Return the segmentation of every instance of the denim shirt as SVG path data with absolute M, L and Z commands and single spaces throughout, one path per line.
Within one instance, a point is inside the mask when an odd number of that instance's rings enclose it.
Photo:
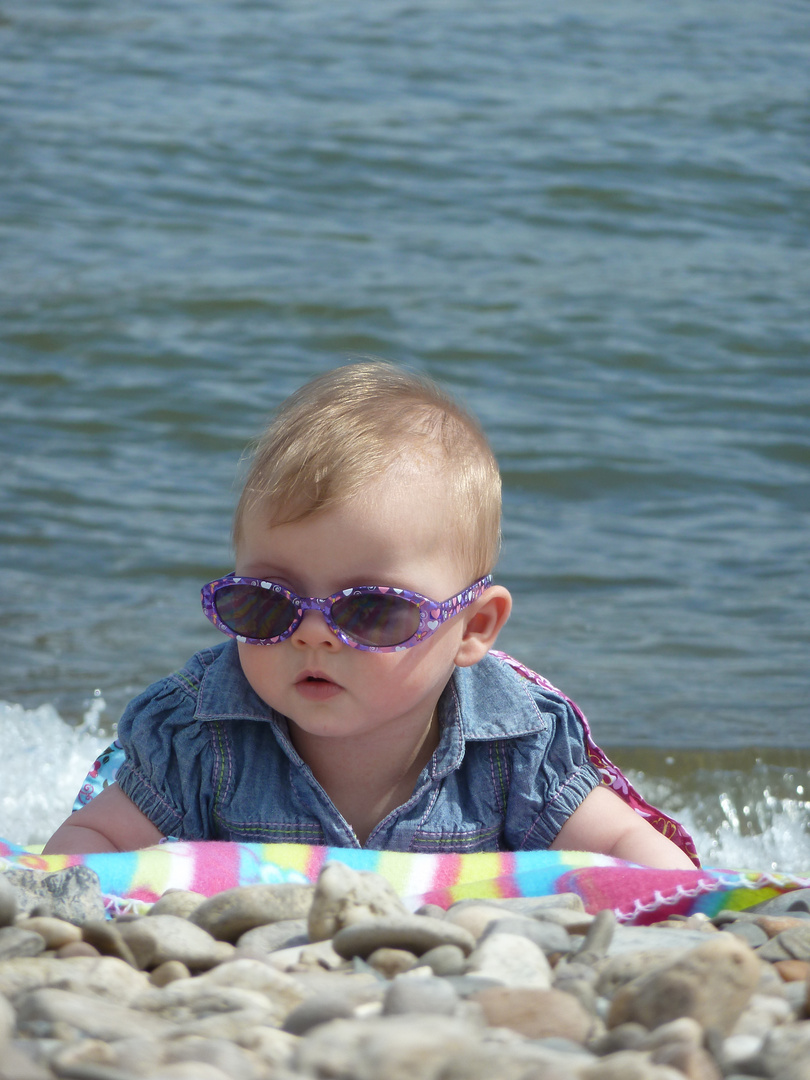
M 116 776 L 119 786 L 162 833 L 181 839 L 300 843 L 359 848 L 357 837 L 291 744 L 287 721 L 257 697 L 242 673 L 234 641 L 198 652 L 183 669 L 152 686 L 128 706 L 119 724 L 118 737 L 127 755 Z M 470 668 L 457 668 L 439 700 L 440 742 L 406 802 L 392 811 L 374 829 L 364 845 L 369 848 L 415 852 L 467 852 L 548 848 L 569 816 L 602 780 L 588 758 L 583 729 L 565 696 L 529 682 L 492 653 Z

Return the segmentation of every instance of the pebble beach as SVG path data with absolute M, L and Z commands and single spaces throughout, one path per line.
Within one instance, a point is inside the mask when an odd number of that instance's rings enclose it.
M 449 907 L 408 911 L 384 877 L 328 862 L 314 885 L 251 885 L 206 897 L 178 890 L 168 892 L 144 914 L 106 918 L 97 876 L 83 866 L 52 873 L 20 869 L 0 871 L 0 1080 L 415 1080 L 751 1080 L 810 1080 L 810 890 L 792 891 L 743 912 L 725 911 L 712 920 L 696 915 L 645 926 L 620 925 L 610 909 L 590 914 L 574 893 L 505 900 L 463 900 Z

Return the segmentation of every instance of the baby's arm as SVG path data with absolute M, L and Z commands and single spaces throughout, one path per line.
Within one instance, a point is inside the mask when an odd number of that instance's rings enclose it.
M 44 847 L 43 854 L 79 854 L 99 852 L 131 851 L 157 844 L 164 836 L 121 790 L 114 782 L 88 804 L 72 814 L 56 831 Z
M 562 827 L 551 847 L 562 850 L 576 850 L 597 852 L 647 866 L 662 869 L 695 869 L 694 863 L 683 851 L 659 832 L 609 788 L 602 786 L 591 791 Z

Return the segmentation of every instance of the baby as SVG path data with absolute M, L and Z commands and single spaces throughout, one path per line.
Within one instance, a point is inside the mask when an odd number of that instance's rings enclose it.
M 491 651 L 512 607 L 510 593 L 491 578 L 500 543 L 501 484 L 496 461 L 478 422 L 431 381 L 379 361 L 342 366 L 307 384 L 285 402 L 258 447 L 234 518 L 236 571 L 203 587 L 203 611 L 229 639 L 192 657 L 186 667 L 151 687 L 128 706 L 117 729 L 122 759 L 113 782 L 69 817 L 45 847 L 46 854 L 130 850 L 156 844 L 163 838 L 303 843 L 420 852 L 463 852 L 560 848 L 599 852 L 659 868 L 692 868 L 694 850 L 682 829 L 642 801 L 590 740 L 584 717 L 569 699 L 509 657 Z

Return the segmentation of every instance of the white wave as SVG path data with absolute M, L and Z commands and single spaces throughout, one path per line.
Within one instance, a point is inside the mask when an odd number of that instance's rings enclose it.
M 715 868 L 760 870 L 810 876 L 810 804 L 805 797 L 805 787 L 786 772 L 782 777 L 783 793 L 774 795 L 767 776 L 749 777 L 733 777 L 719 770 L 698 794 L 681 790 L 671 781 L 629 772 L 628 777 L 650 802 L 674 816 L 693 837 L 702 865 Z M 779 770 L 775 769 L 770 770 L 771 781 Z
M 111 736 L 99 732 L 98 721 L 106 705 L 98 691 L 79 726 L 68 725 L 52 705 L 46 704 L 34 709 L 26 709 L 18 704 L 0 702 L 0 837 L 24 846 L 42 844 L 71 812 L 73 802 L 83 780 L 99 753 L 110 742 Z

